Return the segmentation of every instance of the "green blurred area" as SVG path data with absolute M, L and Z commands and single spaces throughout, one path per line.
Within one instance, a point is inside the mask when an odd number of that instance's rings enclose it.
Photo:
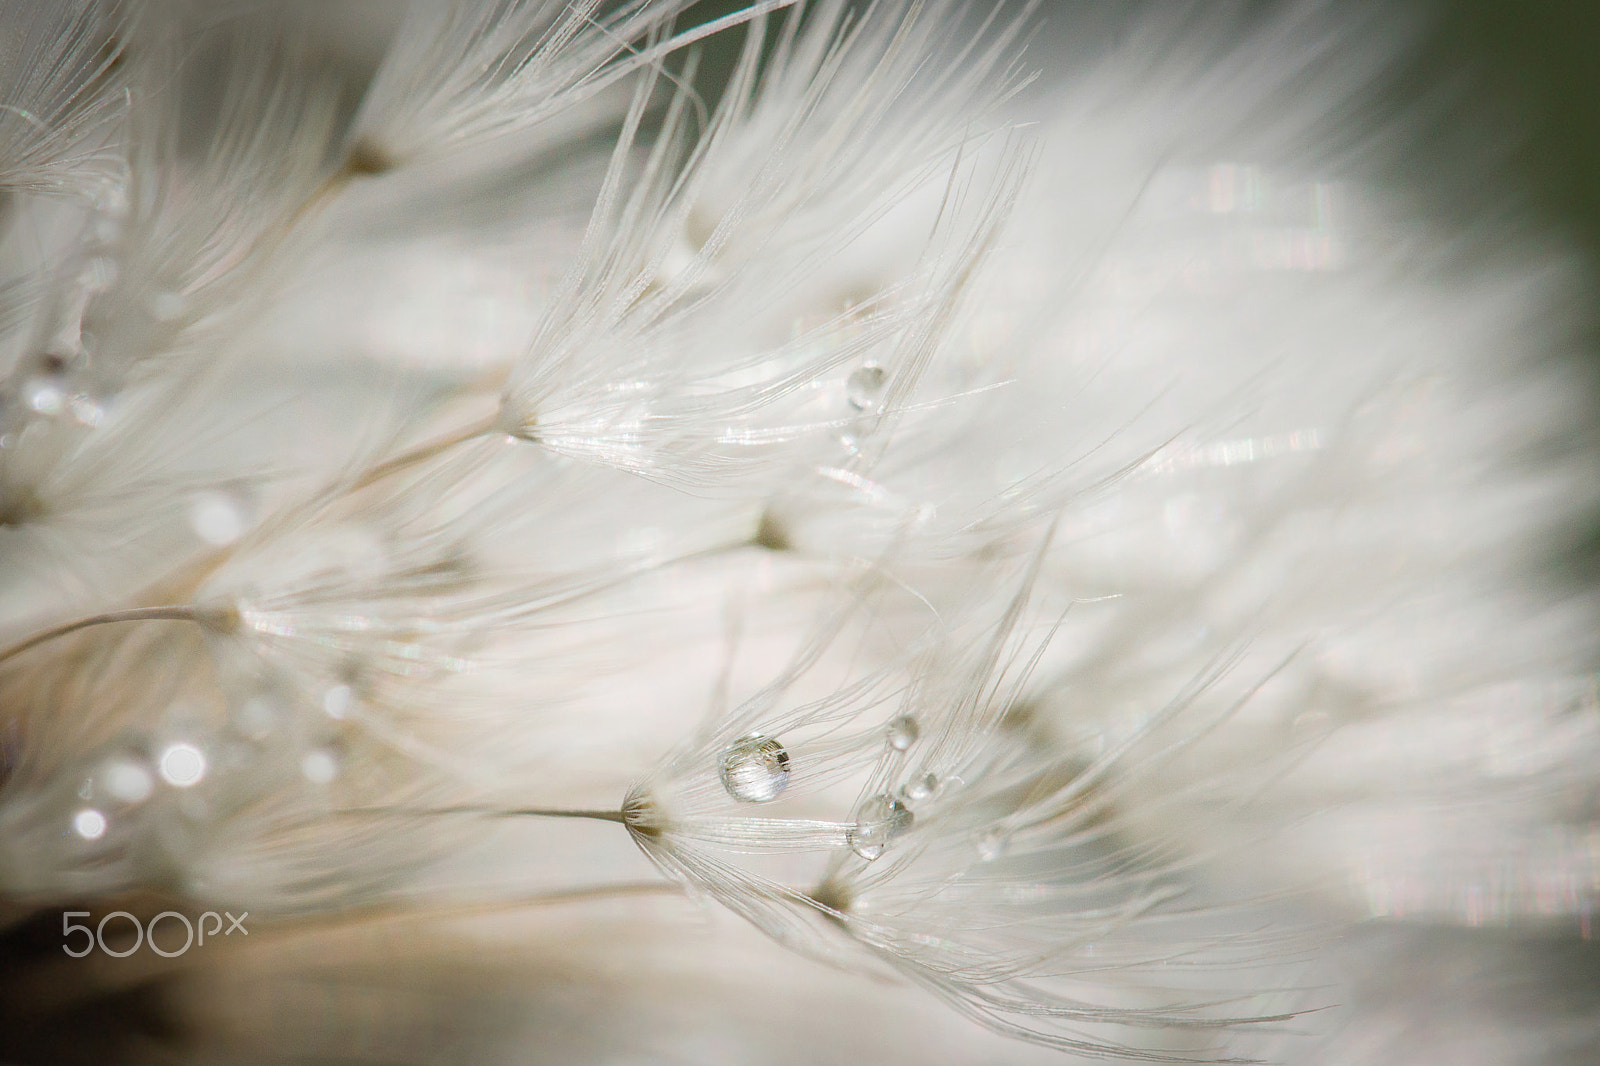
M 1420 44 L 1377 102 L 1378 109 L 1411 114 L 1397 162 L 1399 179 L 1457 224 L 1509 223 L 1524 230 L 1530 224 L 1574 243 L 1592 265 L 1600 262 L 1600 4 L 1592 0 L 1457 0 L 1428 9 Z

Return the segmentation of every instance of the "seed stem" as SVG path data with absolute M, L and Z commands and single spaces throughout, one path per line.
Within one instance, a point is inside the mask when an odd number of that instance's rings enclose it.
M 176 620 L 200 623 L 207 621 L 210 613 L 191 604 L 136 608 L 102 613 L 45 629 L 0 652 L 0 664 L 44 643 L 86 628 L 110 623 L 151 620 Z
M 398 806 L 386 806 L 350 808 L 338 812 L 342 814 L 415 815 L 421 816 L 463 814 L 481 815 L 497 817 L 535 817 L 588 819 L 626 824 L 626 815 L 622 810 L 547 808 L 506 808 L 481 805 L 464 805 L 451 807 L 425 808 Z
M 477 421 L 434 440 L 419 445 L 402 454 L 373 466 L 361 474 L 348 490 L 352 492 L 365 488 L 387 477 L 439 455 L 456 446 L 493 433 L 497 427 L 497 416 Z

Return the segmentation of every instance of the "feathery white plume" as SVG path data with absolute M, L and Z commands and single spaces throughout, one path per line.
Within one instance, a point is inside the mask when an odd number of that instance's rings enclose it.
M 241 1021 L 241 1001 L 301 1002 L 308 939 L 330 946 L 324 1000 L 335 1020 L 365 988 L 384 1059 L 828 1061 L 1515 1061 L 1583 1046 L 1581 1033 L 1424 1047 L 1384 1028 L 1394 1013 L 1431 1007 L 1449 958 L 1537 960 L 1586 950 L 1600 880 L 1593 593 L 1550 569 L 1600 504 L 1573 264 L 1549 246 L 1467 239 L 1375 179 L 1392 141 L 1350 131 L 1417 25 L 1313 4 L 1096 13 L 1073 6 L 776 0 L 710 13 L 684 0 L 418 0 L 396 9 L 374 70 L 338 53 L 292 9 L 106 1 L 0 9 L 0 376 L 0 895 L 45 921 L 117 910 L 150 931 L 160 911 L 247 910 L 260 931 L 120 972 L 94 948 L 72 978 L 91 991 L 154 981 L 195 1062 L 371 1058 L 342 1022 Z M 42 1003 L 0 1059 L 41 1059 L 68 1005 Z M 1422 990 L 1386 1006 L 1385 960 L 1406 953 Z M 467 1052 L 432 1006 L 441 988 L 474 1019 Z M 492 966 L 475 952 L 498 937 L 517 954 Z

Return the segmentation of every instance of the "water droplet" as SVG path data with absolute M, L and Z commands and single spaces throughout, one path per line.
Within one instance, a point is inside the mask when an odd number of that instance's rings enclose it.
M 939 780 L 936 774 L 928 772 L 909 780 L 901 787 L 901 793 L 907 800 L 914 801 L 924 800 L 933 795 L 939 785 Z
M 143 762 L 130 757 L 114 757 L 104 764 L 98 776 L 105 791 L 110 797 L 124 803 L 135 804 L 147 799 L 155 787 L 152 773 Z
M 78 811 L 74 816 L 72 821 L 73 829 L 80 837 L 89 840 L 96 840 L 103 836 L 107 828 L 107 819 L 101 811 L 92 808 Z
M 221 492 L 208 491 L 196 494 L 191 501 L 188 516 L 191 527 L 201 540 L 208 544 L 219 547 L 234 544 L 243 534 L 246 527 L 246 519 L 239 501 Z
M 306 779 L 315 784 L 329 784 L 337 777 L 339 769 L 338 758 L 328 749 L 314 749 L 303 756 L 301 760 L 301 772 Z
M 743 802 L 758 803 L 774 800 L 786 788 L 791 770 L 789 753 L 777 740 L 757 734 L 752 734 L 738 740 L 722 753 L 720 779 L 731 796 Z
M 914 817 L 902 802 L 887 794 L 880 794 L 867 800 L 857 809 L 855 824 L 848 830 L 847 839 L 850 847 L 859 857 L 872 862 L 884 853 L 890 841 L 910 830 Z
M 864 411 L 876 408 L 882 391 L 887 380 L 887 372 L 877 363 L 867 363 L 851 372 L 846 381 L 846 398 L 853 408 Z
M 257 695 L 249 698 L 232 711 L 230 716 L 233 727 L 238 734 L 249 740 L 258 742 L 264 740 L 280 728 L 286 715 L 284 709 L 276 699 L 268 695 Z
M 195 785 L 204 777 L 206 770 L 206 759 L 200 749 L 189 743 L 175 743 L 164 750 L 159 761 L 159 770 L 162 778 L 175 787 L 186 788 Z
M 79 394 L 71 397 L 68 404 L 73 417 L 82 425 L 92 428 L 100 426 L 106 419 L 106 408 L 103 403 L 85 394 Z
M 977 841 L 977 850 L 980 859 L 985 862 L 993 861 L 1003 856 L 1009 845 L 1009 837 L 999 829 L 993 828 L 983 831 Z
M 888 725 L 887 733 L 889 745 L 896 751 L 907 751 L 918 738 L 920 730 L 917 720 L 909 715 L 900 715 L 891 720 Z
M 51 417 L 61 414 L 67 403 L 69 390 L 64 380 L 54 375 L 48 375 L 29 379 L 21 386 L 21 394 L 24 404 L 35 413 Z
M 339 684 L 331 687 L 324 693 L 322 703 L 324 712 L 331 718 L 338 720 L 345 718 L 349 711 L 352 697 L 352 691 L 349 685 Z

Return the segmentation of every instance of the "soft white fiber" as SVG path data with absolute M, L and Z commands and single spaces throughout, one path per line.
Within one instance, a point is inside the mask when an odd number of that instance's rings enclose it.
M 296 7 L 150 1 L 0 7 L 0 896 L 53 922 L 61 909 L 250 912 L 251 932 L 178 957 L 50 959 L 81 997 L 38 998 L 35 1044 L 70 1046 L 71 1003 L 149 992 L 107 1056 L 132 1062 L 1009 1062 L 1576 1063 L 1596 1044 L 1596 987 L 1583 973 L 1600 877 L 1595 595 L 1563 565 L 1600 511 L 1585 275 L 1574 255 L 1527 230 L 1449 225 L 1383 176 L 1419 115 L 1383 115 L 1373 101 L 1427 21 L 1318 4 L 1107 7 L 830 0 L 708 8 L 675 0 L 445 0 L 342 8 L 344 39 Z M 1491 975 L 1519 974 L 1534 1020 L 1498 1002 Z

